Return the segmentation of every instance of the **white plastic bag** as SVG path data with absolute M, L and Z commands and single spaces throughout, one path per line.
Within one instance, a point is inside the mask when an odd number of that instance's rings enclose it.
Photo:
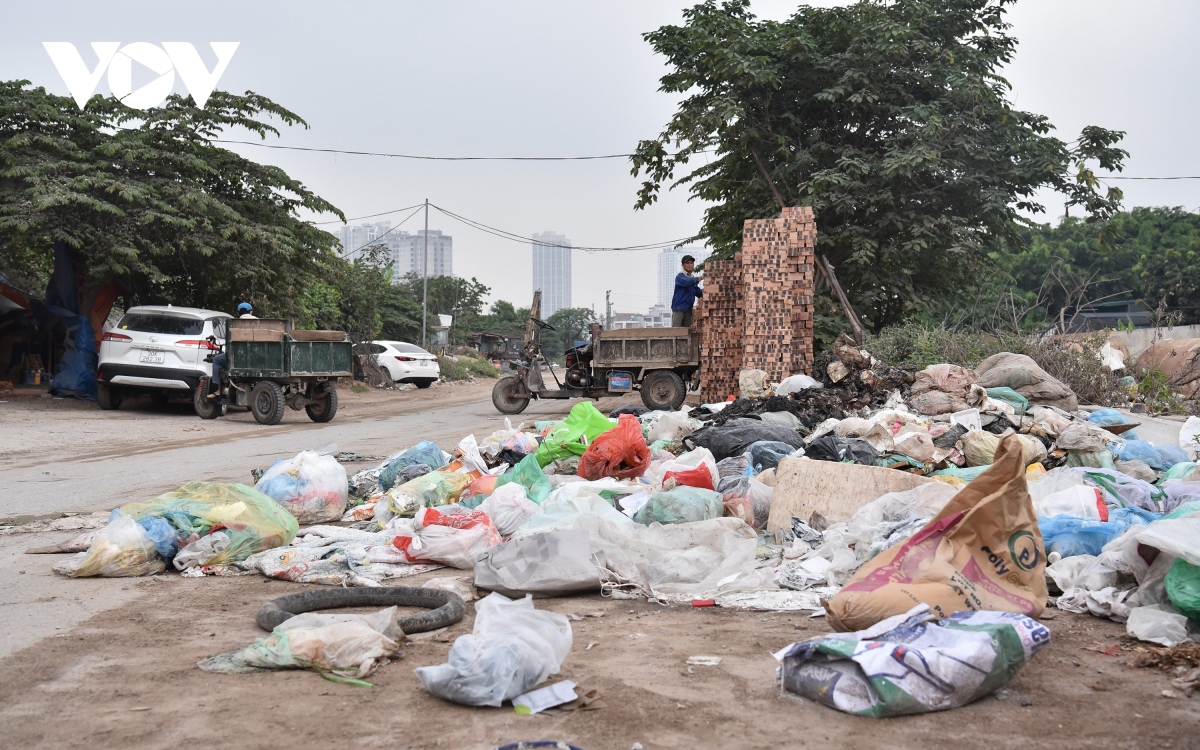
M 1159 644 L 1169 647 L 1173 647 L 1188 640 L 1187 629 L 1187 618 L 1172 607 L 1168 608 L 1162 605 L 1140 606 L 1130 610 L 1127 622 L 1127 632 L 1140 640 Z
M 477 561 L 474 570 L 476 587 L 509 596 L 556 596 L 601 589 L 597 565 L 591 560 L 589 536 L 586 531 L 578 529 L 545 533 L 512 540 L 488 549 Z
M 617 509 L 600 493 L 607 491 L 634 494 L 637 489 L 610 477 L 599 480 L 574 482 L 562 485 L 551 493 L 541 506 L 541 512 L 529 519 L 513 534 L 514 539 L 547 532 L 574 528 L 581 514 L 589 513 L 602 515 L 617 523 L 634 523 Z
M 319 454 L 313 451 L 303 451 L 291 459 L 277 461 L 267 470 L 255 486 L 256 490 L 269 496 L 291 513 L 301 525 L 315 524 L 339 520 L 345 511 L 348 498 L 348 481 L 345 469 L 333 456 Z
M 703 447 L 698 447 L 690 451 L 682 454 L 672 460 L 652 463 L 642 479 L 649 481 L 652 487 L 657 488 L 661 487 L 663 478 L 667 472 L 685 472 L 693 469 L 702 464 L 708 467 L 711 475 L 713 488 L 717 487 L 720 481 L 720 477 L 715 458 L 711 451 Z
M 158 574 L 165 570 L 165 563 L 158 554 L 154 544 L 144 528 L 127 515 L 118 514 L 97 535 L 86 552 L 81 552 L 54 565 L 54 572 L 70 577 L 128 577 Z
M 650 444 L 660 440 L 675 441 L 681 440 L 694 432 L 699 422 L 688 417 L 686 411 L 662 413 L 647 431 L 646 440 Z
M 1178 441 L 1179 447 L 1187 451 L 1191 461 L 1196 461 L 1200 460 L 1200 418 L 1191 415 L 1180 429 Z
M 774 389 L 776 395 L 783 396 L 809 389 L 823 388 L 823 384 L 810 376 L 802 374 L 798 374 L 787 377 Z
M 526 692 L 560 669 L 572 645 L 572 633 L 569 621 L 564 615 L 536 610 L 531 595 L 515 601 L 494 592 L 478 602 L 473 632 L 459 637 L 450 650 L 447 664 L 417 668 L 416 673 L 431 694 L 464 705 L 499 707 L 502 703 Z
M 178 571 L 206 565 L 220 554 L 230 543 L 229 534 L 223 531 L 217 531 L 199 538 L 180 549 L 172 562 Z
M 541 511 L 540 507 L 526 496 L 525 487 L 515 482 L 511 482 L 499 487 L 478 506 L 478 510 L 485 512 L 492 520 L 499 534 L 503 537 L 509 537 L 528 520 Z

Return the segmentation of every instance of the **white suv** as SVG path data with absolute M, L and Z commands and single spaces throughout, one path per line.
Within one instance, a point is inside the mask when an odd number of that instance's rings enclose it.
M 418 388 L 429 388 L 440 376 L 440 367 L 436 356 L 418 346 L 408 343 L 396 341 L 371 341 L 370 345 L 372 353 L 376 354 L 379 364 L 388 371 L 393 381 L 415 383 Z
M 99 352 L 98 379 L 98 401 L 101 409 L 118 409 L 125 396 L 150 393 L 163 398 L 194 390 L 202 376 L 211 377 L 212 364 L 204 360 L 224 343 L 227 320 L 233 316 L 218 311 L 168 306 L 139 306 L 130 308 L 115 326 L 103 335 Z M 216 338 L 216 343 L 209 341 L 209 337 Z

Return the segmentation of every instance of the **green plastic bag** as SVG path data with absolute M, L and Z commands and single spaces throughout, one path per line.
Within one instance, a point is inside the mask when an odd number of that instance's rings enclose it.
M 1181 612 L 1194 621 L 1200 624 L 1200 567 L 1193 565 L 1182 558 L 1178 558 L 1166 575 L 1164 584 L 1167 595 L 1170 600 Z
M 956 478 L 968 483 L 972 481 L 990 467 L 989 465 L 962 468 L 951 465 L 945 469 L 934 472 L 934 476 L 947 476 Z
M 516 482 L 525 488 L 528 498 L 539 505 L 548 497 L 552 490 L 549 480 L 543 472 L 535 454 L 529 454 L 514 467 L 501 476 L 496 482 L 496 489 L 506 484 Z
M 182 532 L 192 532 L 203 536 L 217 526 L 227 533 L 231 539 L 228 545 L 207 566 L 226 566 L 243 560 L 253 554 L 290 543 L 298 531 L 299 523 L 288 511 L 270 497 L 245 485 L 204 482 L 191 482 L 175 491 L 163 494 L 151 501 L 121 506 L 121 512 L 136 520 L 146 517 L 164 518 Z
M 1190 475 L 1197 469 L 1198 463 L 1189 461 L 1178 463 L 1169 468 L 1157 482 L 1157 486 L 1163 487 L 1167 482 L 1179 480 L 1195 481 L 1200 479 L 1200 476 L 1193 478 Z
M 632 516 L 635 522 L 645 525 L 655 522 L 671 524 L 699 521 L 722 517 L 724 510 L 723 497 L 721 493 L 701 488 L 682 485 L 671 490 L 652 494 L 647 502 Z
M 435 507 L 453 503 L 472 481 L 472 476 L 466 473 L 437 470 L 416 478 L 389 490 L 379 502 L 385 502 L 392 516 L 413 517 L 421 507 Z M 384 526 L 390 517 L 385 518 L 379 514 L 378 504 L 376 519 Z
M 986 393 L 988 397 L 1008 404 L 1014 407 L 1016 416 L 1024 416 L 1030 403 L 1026 397 L 1009 387 L 986 388 Z
M 540 467 L 544 467 L 556 460 L 574 456 L 582 456 L 592 441 L 599 435 L 615 427 L 617 423 L 604 415 L 589 401 L 584 401 L 573 407 L 567 417 L 550 431 L 534 454 Z
M 1102 468 L 1115 470 L 1115 466 L 1112 453 L 1106 447 L 1095 451 L 1073 450 L 1067 450 L 1067 459 L 1065 465 L 1069 467 Z

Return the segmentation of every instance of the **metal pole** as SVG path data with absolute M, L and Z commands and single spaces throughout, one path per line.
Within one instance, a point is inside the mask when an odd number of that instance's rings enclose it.
M 422 347 L 428 348 L 428 342 L 426 330 L 427 312 L 427 302 L 428 280 L 427 268 L 428 262 L 428 211 L 429 203 L 427 199 L 425 201 L 425 225 L 422 270 L 423 289 L 422 316 Z
M 606 323 L 605 327 L 607 331 L 612 329 L 612 308 L 610 298 L 611 290 L 606 290 Z

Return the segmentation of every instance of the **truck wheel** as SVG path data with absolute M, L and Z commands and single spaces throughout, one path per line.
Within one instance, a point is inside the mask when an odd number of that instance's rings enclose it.
M 311 420 L 318 423 L 323 423 L 331 421 L 334 417 L 338 408 L 338 397 L 336 388 L 330 387 L 324 397 L 316 401 L 310 402 L 305 408 L 306 412 Z
M 264 425 L 274 425 L 282 421 L 286 404 L 283 391 L 280 385 L 272 381 L 265 380 L 259 382 L 252 388 L 250 396 L 250 408 L 257 422 Z
M 102 410 L 115 410 L 119 409 L 123 399 L 123 395 L 120 389 L 106 383 L 100 382 L 97 386 L 97 400 L 98 404 Z
M 226 407 L 219 398 L 211 400 L 207 399 L 208 381 L 203 379 L 200 384 L 194 389 L 193 398 L 193 408 L 198 417 L 202 419 L 213 419 L 226 413 Z
M 644 405 L 651 410 L 672 411 L 678 410 L 683 403 L 686 396 L 686 387 L 678 374 L 669 370 L 658 370 L 650 373 L 644 378 L 641 384 L 641 394 Z
M 492 400 L 495 407 L 499 412 L 509 415 L 520 413 L 526 409 L 529 403 L 529 398 L 520 395 L 518 380 L 514 375 L 499 380 L 493 389 Z

